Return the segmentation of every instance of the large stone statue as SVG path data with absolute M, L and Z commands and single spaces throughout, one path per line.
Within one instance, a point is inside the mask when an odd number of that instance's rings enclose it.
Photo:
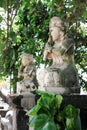
M 21 81 L 17 83 L 17 93 L 27 92 L 31 92 L 35 91 L 37 87 L 36 72 L 36 68 L 33 61 L 33 56 L 30 54 L 24 53 L 23 55 L 22 53 L 21 59 L 22 57 L 22 61 L 20 62 L 22 62 L 20 67 L 18 71 L 18 78 L 22 78 L 22 80 Z
M 47 59 L 52 60 L 52 65 L 49 67 L 45 68 L 39 72 L 41 73 L 40 76 L 38 74 L 38 79 L 39 85 L 45 89 L 45 90 L 56 93 L 57 94 L 64 94 L 79 93 L 80 89 L 79 88 L 78 76 L 74 61 L 74 44 L 75 44 L 73 40 L 67 36 L 64 32 L 65 27 L 63 22 L 62 21 L 59 17 L 55 17 L 51 18 L 49 26 L 49 37 L 44 49 L 44 57 L 45 61 Z

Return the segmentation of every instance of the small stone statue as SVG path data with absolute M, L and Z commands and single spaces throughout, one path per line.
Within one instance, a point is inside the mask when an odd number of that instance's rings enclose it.
M 17 84 L 17 93 L 27 92 L 31 92 L 35 91 L 37 87 L 36 74 L 36 68 L 34 64 L 33 57 L 33 55 L 25 53 L 23 55 L 22 53 L 21 59 L 22 57 L 22 62 L 20 67 L 18 71 L 18 78 L 24 78 L 19 82 Z
M 79 87 L 78 76 L 74 61 L 74 46 L 75 44 L 73 40 L 67 36 L 64 32 L 65 27 L 63 22 L 62 21 L 59 17 L 55 17 L 51 18 L 49 26 L 49 37 L 44 49 L 44 57 L 45 61 L 47 59 L 52 60 L 52 64 L 51 66 L 46 68 L 40 72 L 42 75 L 43 76 L 38 77 L 38 81 L 41 87 L 42 85 L 44 89 L 55 93 L 58 94 L 65 94 L 70 93 L 68 94 L 74 93 L 78 93 L 80 92 Z

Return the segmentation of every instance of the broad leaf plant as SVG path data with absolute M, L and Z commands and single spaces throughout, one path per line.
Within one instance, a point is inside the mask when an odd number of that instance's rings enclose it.
M 55 94 L 43 91 L 37 90 L 36 93 L 41 96 L 40 97 L 37 101 L 37 103 L 32 109 L 27 112 L 27 115 L 31 117 L 31 119 L 28 124 L 29 124 L 29 126 L 34 128 L 34 130 L 81 130 L 80 113 L 80 109 L 78 108 L 73 107 L 75 106 L 70 105 L 70 104 L 66 106 L 63 109 L 62 106 L 63 97 L 60 95 L 55 95 Z

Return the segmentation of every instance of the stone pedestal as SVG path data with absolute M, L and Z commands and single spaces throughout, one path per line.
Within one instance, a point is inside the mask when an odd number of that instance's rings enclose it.
M 26 114 L 27 111 L 32 108 L 35 104 L 35 95 L 31 93 L 24 93 L 23 95 L 23 93 L 20 95 L 9 95 L 8 97 L 8 101 L 9 105 L 13 108 L 13 129 L 11 130 L 30 130 L 29 126 L 26 124 L 29 122 L 29 118 Z

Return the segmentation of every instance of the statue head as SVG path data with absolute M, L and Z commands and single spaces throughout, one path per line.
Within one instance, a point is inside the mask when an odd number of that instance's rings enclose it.
M 62 31 L 64 28 L 63 22 L 60 17 L 57 17 L 55 16 L 51 18 L 49 26 L 49 29 L 53 27 L 56 27 L 61 29 Z
M 21 55 L 22 61 L 23 66 L 26 66 L 33 62 L 33 55 L 25 53 L 24 53 Z
M 52 17 L 50 21 L 49 27 L 49 31 L 52 39 L 52 41 L 60 40 L 61 38 L 61 36 L 62 38 L 64 34 L 63 29 L 64 31 L 64 26 L 62 20 L 58 17 L 54 16 L 56 17 Z

